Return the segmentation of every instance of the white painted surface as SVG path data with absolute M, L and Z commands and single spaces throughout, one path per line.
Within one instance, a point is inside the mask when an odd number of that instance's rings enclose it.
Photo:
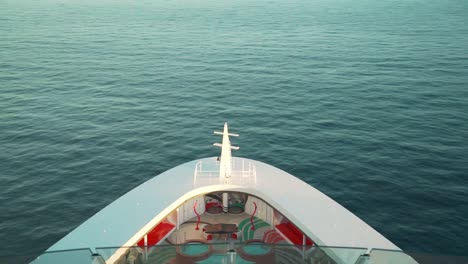
M 230 134 L 228 130 L 228 125 L 226 121 L 224 124 L 223 133 L 217 132 L 215 130 L 215 134 L 221 135 L 223 136 L 222 140 L 222 144 L 217 143 L 213 144 L 216 146 L 220 146 L 222 150 L 221 151 L 219 170 L 219 176 L 221 181 L 224 181 L 224 183 L 229 183 L 229 178 L 231 177 L 232 169 L 232 164 L 231 157 L 232 159 L 231 149 L 238 149 L 240 148 L 231 146 L 231 142 L 230 141 L 229 136 L 239 136 L 236 134 Z
M 205 212 L 205 203 L 203 195 L 192 198 L 184 203 L 183 204 L 179 210 L 180 216 L 179 221 L 179 225 L 180 225 L 185 222 L 192 218 L 196 217 L 196 214 L 193 208 L 196 203 L 196 208 L 197 212 L 201 215 Z
M 256 197 L 249 196 L 245 205 L 245 212 L 250 215 L 252 215 L 255 211 L 255 216 L 272 225 L 273 224 L 272 215 L 272 208 L 262 200 Z M 256 203 L 257 207 L 256 213 L 255 210 L 254 202 Z
M 149 230 L 169 213 L 185 202 L 196 196 L 215 191 L 242 191 L 260 197 L 283 214 L 319 245 L 351 247 L 377 248 L 398 250 L 400 249 L 356 216 L 324 194 L 297 178 L 273 166 L 257 161 L 245 159 L 256 167 L 256 185 L 250 184 L 246 187 L 239 185 L 214 185 L 201 187 L 193 189 L 193 176 L 196 163 L 200 161 L 207 162 L 217 160 L 213 157 L 189 162 L 178 166 L 159 175 L 135 188 L 112 203 L 93 216 L 47 250 L 49 251 L 79 248 L 90 248 L 116 246 L 130 246 L 134 244 Z M 237 162 L 242 162 L 242 158 L 232 158 Z

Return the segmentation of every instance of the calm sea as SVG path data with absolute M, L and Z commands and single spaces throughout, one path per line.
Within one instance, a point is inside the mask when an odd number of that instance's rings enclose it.
M 173 166 L 198 158 L 218 155 L 218 150 L 210 145 L 218 140 L 211 132 L 228 121 L 233 131 L 242 135 L 233 142 L 242 148 L 234 154 L 270 163 L 299 177 L 336 200 L 405 250 L 443 254 L 467 254 L 468 247 L 468 0 L 193 0 L 0 0 L 0 255 L 39 254 L 99 210 L 136 186 Z

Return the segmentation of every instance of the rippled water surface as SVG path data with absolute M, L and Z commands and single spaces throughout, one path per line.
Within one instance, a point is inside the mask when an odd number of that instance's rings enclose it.
M 46 0 L 42 1 L 0 0 L 0 255 L 21 254 L 38 254 L 111 202 L 144 181 L 182 162 L 219 154 L 210 144 L 219 140 L 210 134 L 227 120 L 240 137 L 233 141 L 242 148 L 234 154 L 270 163 L 299 177 L 329 195 L 405 250 L 446 254 L 466 254 L 468 236 L 468 8 L 466 0 L 359 0 L 140 0 Z

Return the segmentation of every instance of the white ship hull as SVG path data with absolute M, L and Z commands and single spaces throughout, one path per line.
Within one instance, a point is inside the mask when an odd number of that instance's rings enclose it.
M 307 258 L 317 257 L 319 248 L 321 258 L 326 257 L 332 263 L 416 263 L 413 259 L 405 254 L 394 244 L 348 210 L 321 192 L 299 179 L 273 166 L 251 159 L 231 157 L 229 135 L 225 125 L 221 158 L 214 157 L 191 161 L 171 169 L 138 186 L 103 209 L 78 227 L 47 250 L 33 263 L 73 263 L 66 253 L 71 249 L 88 249 L 78 254 L 92 263 L 158 263 L 216 263 L 216 259 L 208 260 L 215 255 L 222 255 L 225 263 L 270 262 L 285 263 L 287 259 L 276 248 L 288 246 L 293 247 L 306 263 L 312 263 Z M 188 256 L 182 250 L 183 244 L 194 244 L 194 240 L 206 246 L 210 253 Z M 253 241 L 271 248 L 268 254 L 248 255 L 242 246 Z M 174 247 L 174 253 L 165 260 L 151 260 L 150 254 L 159 254 L 157 247 Z M 233 231 L 222 230 L 216 233 L 211 233 L 205 229 L 223 223 L 237 229 Z M 219 243 L 226 245 L 227 251 L 213 250 L 213 246 Z M 232 208 L 236 209 L 237 213 L 230 213 Z M 218 236 L 213 240 L 213 234 Z

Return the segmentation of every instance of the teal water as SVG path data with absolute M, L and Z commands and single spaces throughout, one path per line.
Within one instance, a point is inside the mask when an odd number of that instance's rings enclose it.
M 234 154 L 269 163 L 299 177 L 336 200 L 405 250 L 443 254 L 466 254 L 468 235 L 468 2 L 463 0 L 359 0 L 220 0 L 83 0 L 0 0 L 0 242 L 0 255 L 40 253 L 102 208 L 139 184 L 178 164 L 198 158 L 219 155 L 211 144 L 219 140 L 210 134 L 227 120 L 240 137 L 232 140 L 242 148 Z

